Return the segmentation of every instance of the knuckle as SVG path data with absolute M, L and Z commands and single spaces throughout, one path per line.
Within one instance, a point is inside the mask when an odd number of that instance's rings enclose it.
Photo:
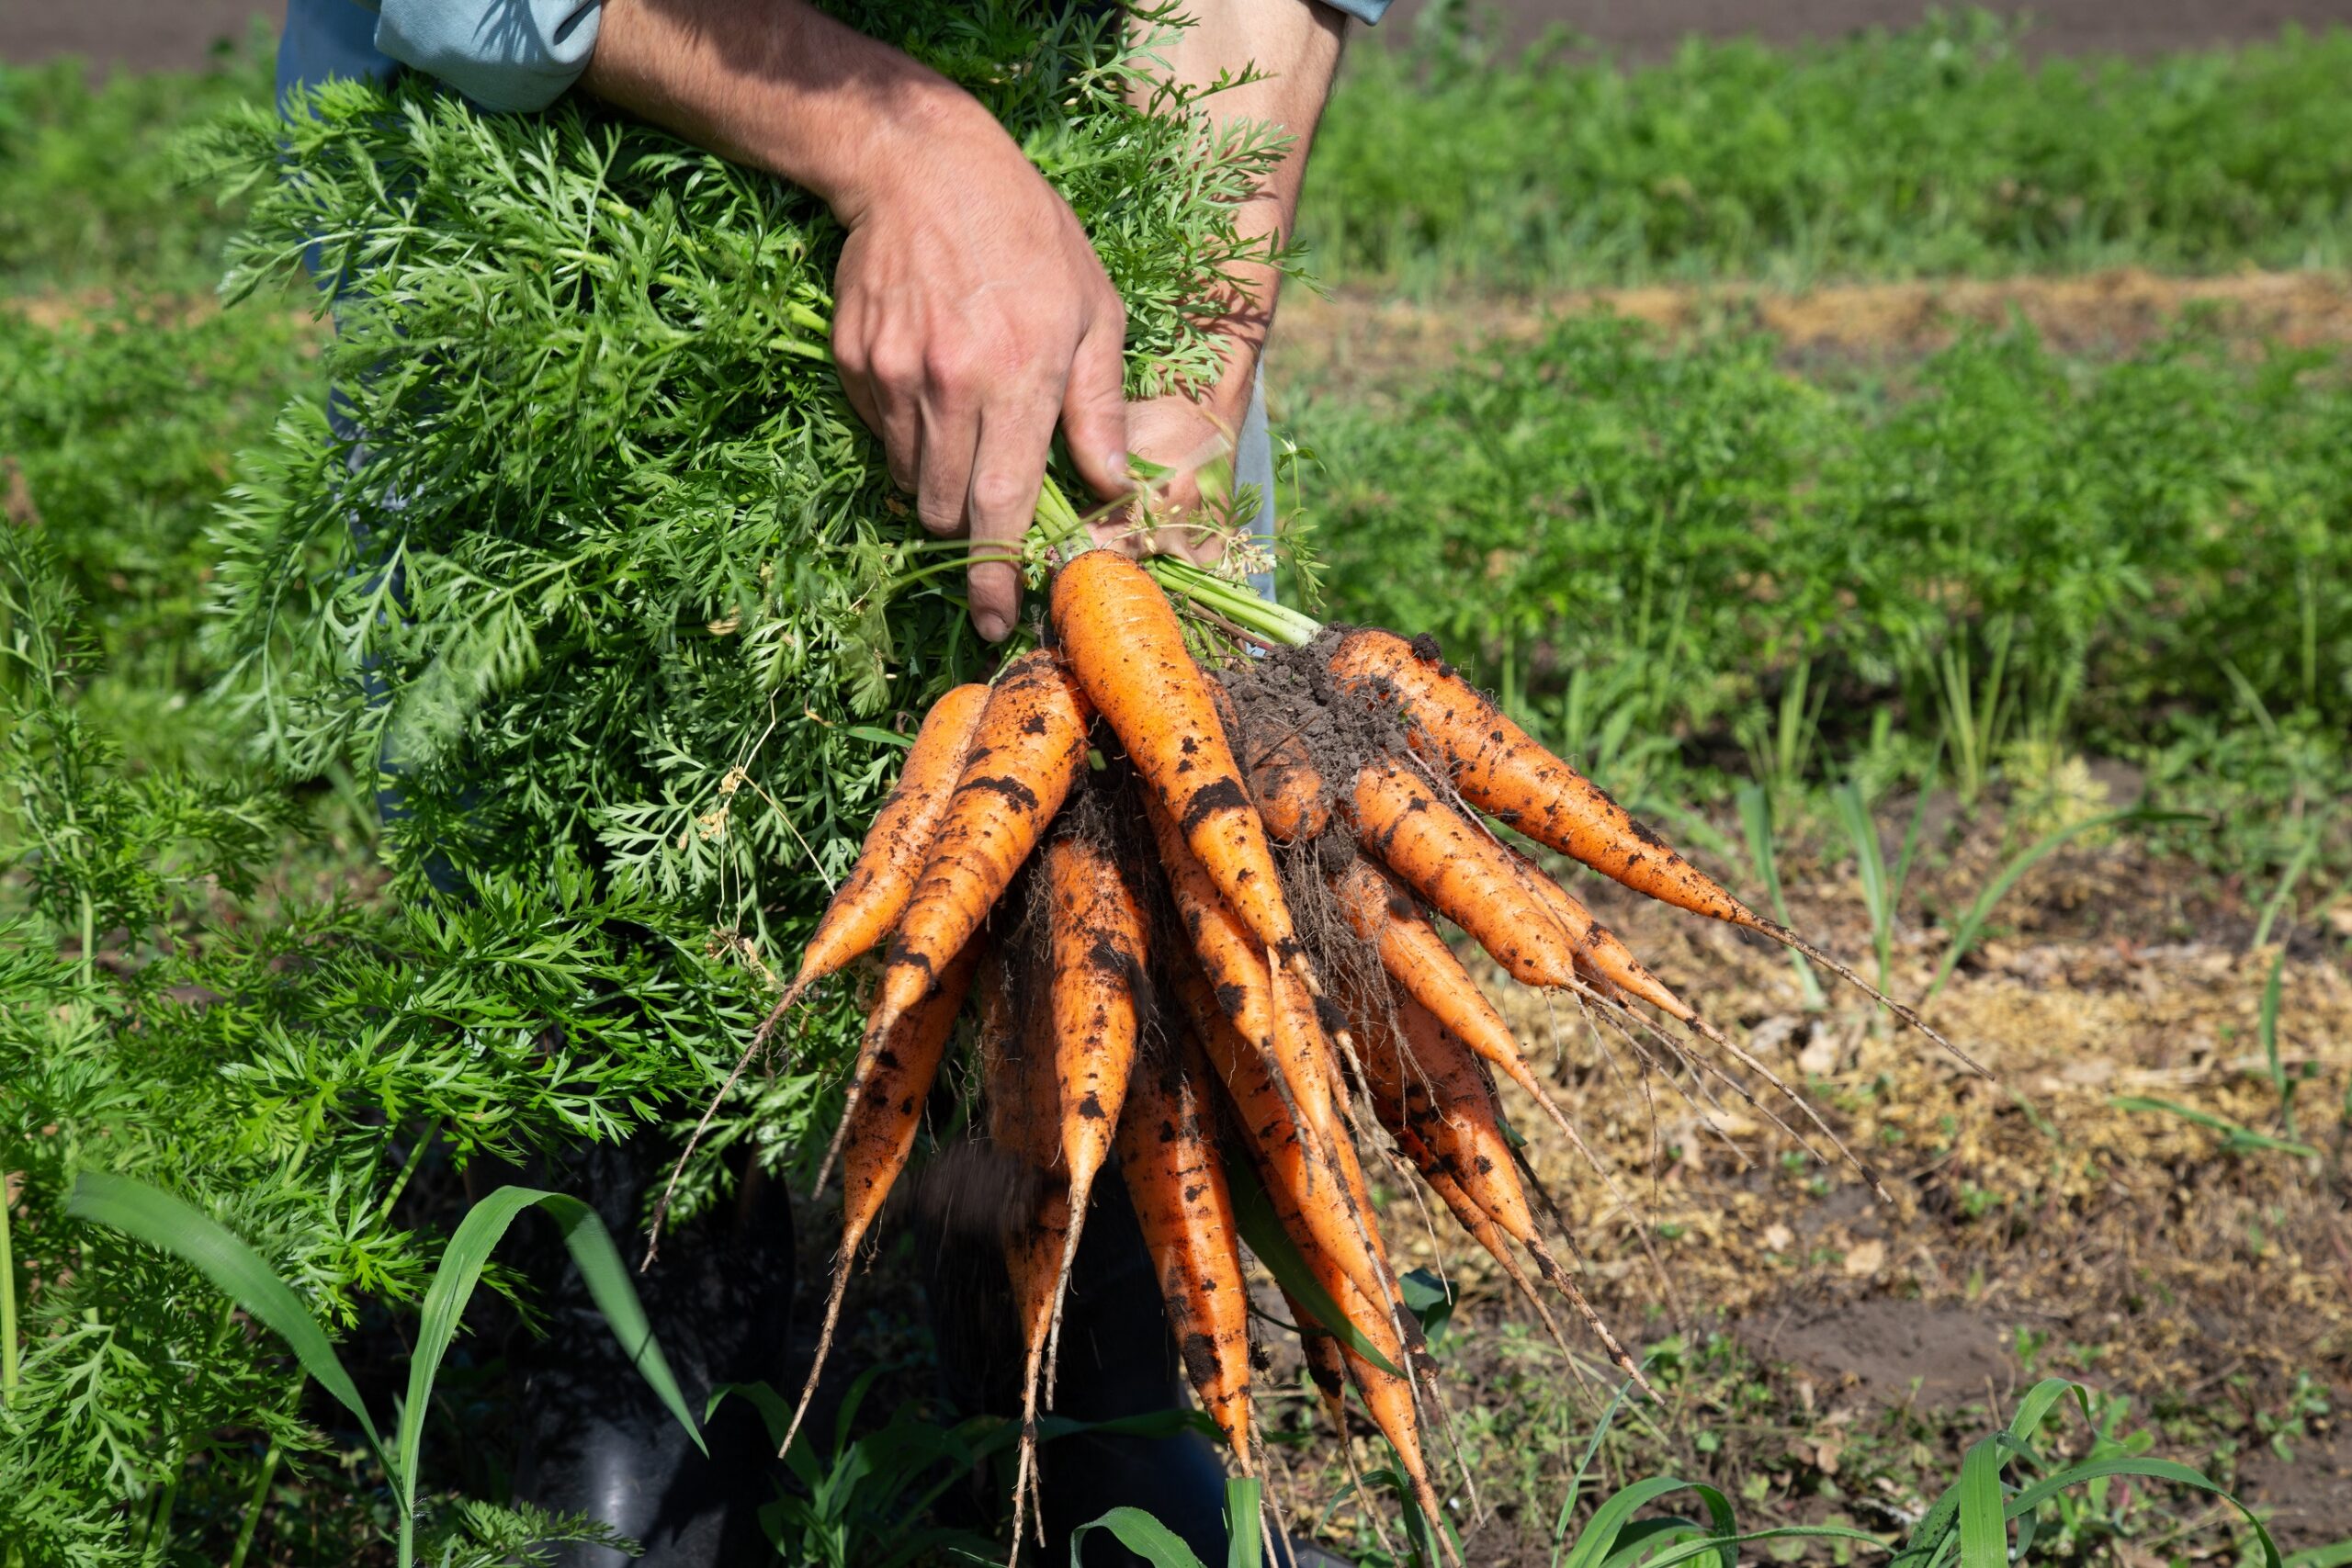
M 964 390 L 976 381 L 977 357 L 967 344 L 958 338 L 935 342 L 927 347 L 922 358 L 922 372 L 929 387 L 953 394 Z
M 921 353 L 895 340 L 886 340 L 874 344 L 865 353 L 868 378 L 895 393 L 907 393 L 916 389 L 922 379 L 924 362 Z
M 1023 508 L 1028 499 L 1028 486 L 1022 477 L 1010 471 L 984 471 L 975 477 L 972 487 L 972 502 L 975 513 L 993 519 L 1015 513 Z

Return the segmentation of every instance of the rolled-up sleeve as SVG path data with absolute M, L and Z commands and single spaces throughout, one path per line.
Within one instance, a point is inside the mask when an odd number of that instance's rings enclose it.
M 1322 0 L 1327 6 L 1367 25 L 1377 25 L 1392 0 Z
M 597 34 L 602 0 L 382 0 L 374 42 L 379 51 L 401 63 L 437 78 L 486 109 L 527 112 L 546 107 L 571 87 L 587 68 Z

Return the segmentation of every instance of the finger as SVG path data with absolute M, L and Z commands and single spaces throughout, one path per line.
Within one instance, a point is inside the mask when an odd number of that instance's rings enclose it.
M 856 294 L 845 294 L 839 305 L 830 333 L 831 357 L 845 398 L 859 420 L 878 435 L 881 428 L 874 395 L 865 333 L 865 315 Z
M 919 479 L 916 487 L 918 515 L 924 528 L 935 536 L 950 536 L 965 532 L 978 425 L 978 402 L 959 394 L 935 390 L 921 400 Z
M 1124 395 L 1124 311 L 1114 302 L 1097 316 L 1075 350 L 1062 400 L 1061 426 L 1073 461 L 1084 479 L 1098 496 L 1108 499 L 1126 493 L 1132 487 L 1126 462 L 1126 406 Z
M 1020 544 L 1035 516 L 1054 431 L 1055 406 L 1049 389 L 1046 394 L 985 410 L 980 418 L 968 505 L 971 530 L 970 608 L 976 629 L 989 641 L 1001 640 L 1012 631 L 1019 612 L 1020 582 L 1016 561 Z
M 924 460 L 923 377 L 921 352 L 893 335 L 882 334 L 871 341 L 865 349 L 865 393 L 875 409 L 866 423 L 881 436 L 892 481 L 903 491 L 916 492 Z

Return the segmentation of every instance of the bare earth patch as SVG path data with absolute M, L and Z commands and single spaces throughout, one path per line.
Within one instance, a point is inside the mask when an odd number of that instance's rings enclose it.
M 1583 290 L 1536 299 L 1467 299 L 1429 304 L 1347 288 L 1323 299 L 1300 288 L 1284 300 L 1272 365 L 1282 386 L 1341 384 L 1375 389 L 1453 362 L 1466 349 L 1489 339 L 1529 342 L 1557 316 L 1611 312 L 1679 333 L 1713 330 L 1762 330 L 1782 340 L 1791 356 L 1883 357 L 1924 354 L 1947 345 L 1963 330 L 2023 320 L 2052 346 L 2076 353 L 2122 352 L 2171 330 L 2191 310 L 2209 313 L 2218 330 L 2248 342 L 2305 346 L 2352 344 L 2352 279 L 2324 272 L 2252 273 L 2217 277 L 2170 277 L 2132 268 L 2074 276 L 1928 280 L 1830 286 L 1792 294 L 1743 284 Z
M 2066 1374 L 2122 1401 L 2131 1423 L 2164 1432 L 2155 1452 L 2204 1468 L 2267 1511 L 2287 1551 L 2352 1535 L 2352 1451 L 2332 1422 L 2352 1393 L 2352 1227 L 2345 1215 L 2342 1106 L 2352 1079 L 2352 986 L 2342 961 L 2344 907 L 2293 937 L 2283 974 L 2279 1054 L 2290 1073 L 2304 1072 L 2298 1132 L 2323 1157 L 2226 1149 L 2222 1134 L 2177 1115 L 2119 1108 L 2116 1096 L 2162 1100 L 2274 1135 L 2284 1134 L 2256 1024 L 2273 950 L 2245 952 L 2245 905 L 2195 871 L 2123 845 L 2062 852 L 2035 870 L 2001 908 L 2002 933 L 1962 965 L 1929 1016 L 1992 1075 L 1971 1074 L 1917 1035 L 1886 1031 L 1856 994 L 1831 984 L 1827 1010 L 1807 1013 L 1787 954 L 1581 875 L 1577 891 L 1665 978 L 1809 1098 L 1894 1194 L 1882 1204 L 1850 1166 L 1808 1154 L 1775 1114 L 1826 1154 L 1824 1140 L 1754 1079 L 1758 1101 L 1640 1071 L 1632 1042 L 1592 1027 L 1568 1004 L 1487 978 L 1537 1059 L 1555 1044 L 1563 1099 L 1609 1171 L 1607 1185 L 1549 1123 L 1504 1090 L 1534 1168 L 1577 1224 L 1597 1304 L 1629 1341 L 1674 1347 L 1686 1371 L 1643 1451 L 1741 1495 L 1744 1528 L 1838 1517 L 1888 1531 L 1956 1473 L 1960 1449 L 1997 1427 L 2036 1377 Z M 1481 1481 L 1543 1446 L 1558 1451 L 1530 1471 L 1529 1492 L 1557 1499 L 1611 1379 L 1569 1367 L 1492 1266 L 1442 1225 L 1435 1247 L 1397 1182 L 1385 1226 L 1410 1264 L 1448 1269 L 1464 1300 L 1445 1357 Z M 1949 939 L 1917 912 L 1964 908 L 1999 861 L 1996 824 L 1980 825 L 1908 897 L 1892 989 L 1917 997 Z M 1835 865 L 1790 886 L 1794 923 L 1853 959 L 1870 951 L 1859 886 Z M 1497 1508 L 1470 1539 L 1474 1562 L 1548 1562 L 1549 1508 L 1541 1518 Z M 2182 1499 L 2183 1552 L 2231 1553 L 2226 1520 Z M 1755 1369 L 1704 1381 L 1707 1343 Z M 1284 1480 L 1304 1506 L 1319 1483 L 1303 1454 Z M 2300 1422 L 2279 1455 L 2262 1435 Z

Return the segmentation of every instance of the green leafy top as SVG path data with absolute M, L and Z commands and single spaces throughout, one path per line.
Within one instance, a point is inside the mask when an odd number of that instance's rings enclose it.
M 393 831 L 470 873 L 537 865 L 564 845 L 586 850 L 605 872 L 735 929 L 811 911 L 894 767 L 894 739 L 930 694 L 988 667 L 959 611 L 960 560 L 908 527 L 875 445 L 840 397 L 822 341 L 841 231 L 808 195 L 580 100 L 540 117 L 487 117 L 424 86 L 318 88 L 288 127 L 255 110 L 208 138 L 209 166 L 252 192 L 251 220 L 232 249 L 232 294 L 289 272 L 310 248 L 345 288 L 326 367 L 364 446 L 310 407 L 289 412 L 270 447 L 249 456 L 223 520 L 216 645 L 232 698 L 285 771 L 396 763 L 412 812 Z M 1173 20 L 944 3 L 844 13 L 945 73 L 988 103 L 1084 222 L 1128 308 L 1128 388 L 1138 396 L 1197 383 L 1216 366 L 1204 299 L 1244 259 L 1285 259 L 1236 231 L 1235 209 L 1283 145 L 1263 129 L 1211 127 L 1199 93 L 1150 78 Z

